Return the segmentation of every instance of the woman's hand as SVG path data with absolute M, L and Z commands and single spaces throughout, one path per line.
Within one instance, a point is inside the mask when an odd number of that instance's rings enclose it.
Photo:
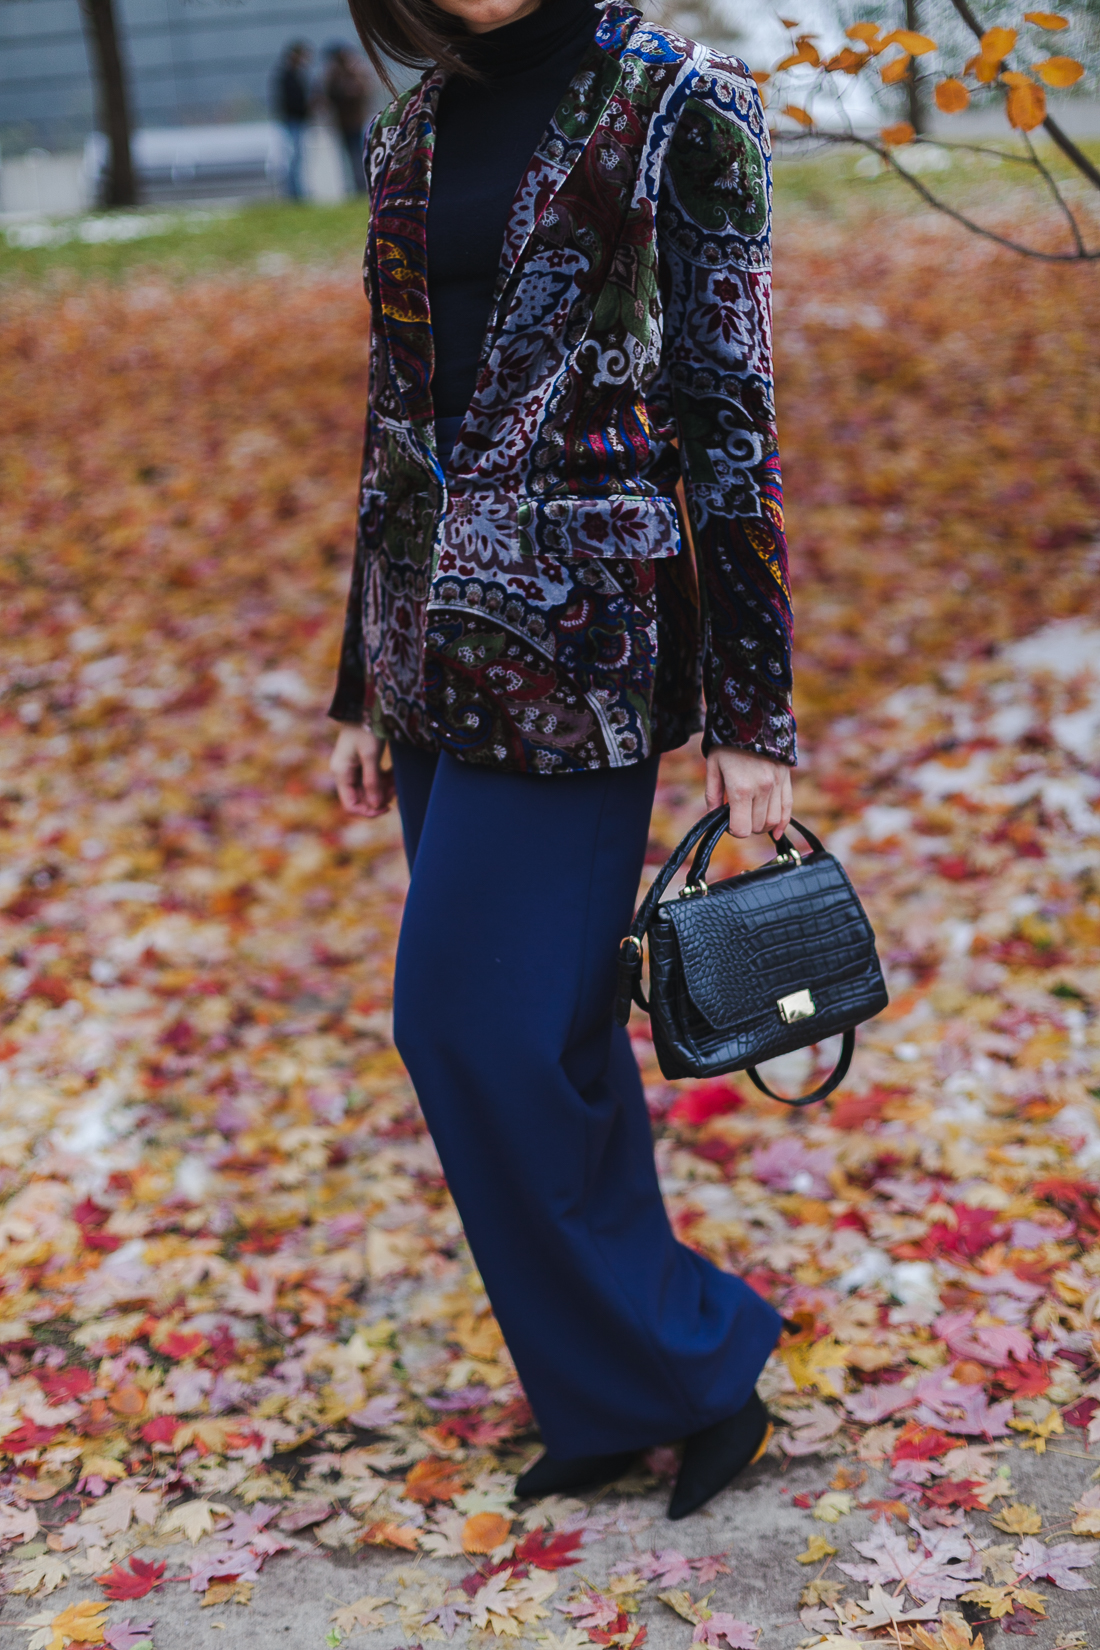
M 392 770 L 380 767 L 385 744 L 368 727 L 343 723 L 340 729 L 329 765 L 335 780 L 340 803 L 347 812 L 365 818 L 376 818 L 388 811 L 394 796 L 394 776 Z
M 711 810 L 728 801 L 730 812 L 729 832 L 738 839 L 766 831 L 776 839 L 785 831 L 790 821 L 793 803 L 791 769 L 786 765 L 744 750 L 715 746 L 706 759 L 706 806 Z

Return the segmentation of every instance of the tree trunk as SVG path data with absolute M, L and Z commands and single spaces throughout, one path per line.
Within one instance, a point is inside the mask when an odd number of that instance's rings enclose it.
M 137 205 L 137 191 L 131 153 L 131 130 L 128 85 L 119 44 L 113 0 L 82 0 L 83 11 L 92 36 L 97 75 L 100 120 L 108 140 L 109 151 L 107 168 L 103 178 L 101 204 L 109 208 Z
M 926 130 L 925 110 L 919 89 L 916 82 L 916 59 L 910 62 L 909 74 L 906 83 L 909 122 L 918 134 Z M 920 33 L 920 22 L 918 10 L 918 0 L 905 0 L 905 28 Z

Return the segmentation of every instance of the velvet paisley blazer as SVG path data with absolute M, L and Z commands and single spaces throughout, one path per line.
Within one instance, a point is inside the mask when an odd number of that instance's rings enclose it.
M 375 119 L 366 144 L 372 215 L 363 271 L 372 314 L 369 397 L 353 575 L 332 717 L 497 770 L 546 774 L 629 765 L 684 741 L 705 722 L 705 740 L 793 762 L 789 594 L 772 392 L 770 301 L 770 148 L 760 97 L 744 65 L 647 23 L 630 7 L 612 0 L 527 169 L 512 206 L 475 389 L 446 472 L 437 458 L 432 397 L 433 344 L 427 285 L 426 222 L 441 71 L 430 72 Z

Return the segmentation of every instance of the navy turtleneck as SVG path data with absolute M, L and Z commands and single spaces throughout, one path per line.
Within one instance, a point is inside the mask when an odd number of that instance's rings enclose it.
M 450 75 L 440 94 L 427 223 L 428 286 L 435 355 L 432 389 L 442 460 L 446 462 L 459 425 L 472 396 L 511 204 L 533 153 L 594 35 L 600 16 L 591 0 L 544 0 L 537 12 L 503 27 L 464 39 L 456 51 L 485 77 L 475 82 L 459 74 Z

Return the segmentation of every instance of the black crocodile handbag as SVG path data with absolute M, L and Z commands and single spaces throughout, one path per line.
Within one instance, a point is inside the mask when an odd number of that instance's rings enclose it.
M 784 834 L 777 843 L 777 857 L 761 867 L 707 887 L 705 876 L 713 850 L 728 827 L 728 806 L 710 812 L 689 831 L 657 875 L 620 948 L 615 1020 L 625 1027 L 632 999 L 651 1015 L 654 1049 L 665 1078 L 704 1078 L 744 1069 L 758 1089 L 772 1098 L 800 1106 L 827 1097 L 847 1075 L 854 1048 L 855 1026 L 879 1013 L 889 1003 L 870 923 L 842 866 L 804 825 L 791 821 L 812 851 L 801 855 Z M 756 1064 L 843 1032 L 842 1052 L 833 1072 L 812 1093 L 791 1101 L 773 1093 L 756 1071 Z M 661 903 L 664 892 L 693 849 L 698 850 L 680 897 Z M 648 934 L 650 993 L 648 1003 L 641 988 L 643 940 Z

